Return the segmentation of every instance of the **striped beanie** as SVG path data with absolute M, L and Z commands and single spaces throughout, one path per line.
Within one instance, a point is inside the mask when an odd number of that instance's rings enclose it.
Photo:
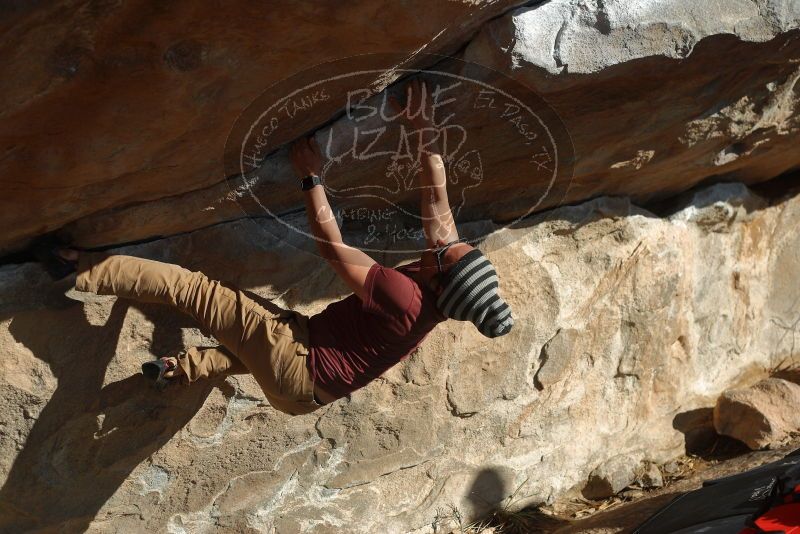
M 472 322 L 484 336 L 492 338 L 506 334 L 510 331 L 514 323 L 510 307 L 498 294 L 498 276 L 493 266 L 480 250 L 473 249 L 460 258 L 444 275 L 443 290 L 437 300 L 437 306 L 444 316 L 452 319 Z

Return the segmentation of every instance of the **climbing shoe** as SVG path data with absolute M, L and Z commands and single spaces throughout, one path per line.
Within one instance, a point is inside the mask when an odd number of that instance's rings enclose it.
M 61 249 L 69 247 L 53 235 L 49 234 L 36 239 L 32 245 L 32 253 L 37 260 L 42 263 L 44 268 L 51 278 L 55 281 L 61 280 L 77 270 L 77 262 L 68 260 L 62 257 L 58 252 Z
M 164 389 L 170 382 L 174 378 L 178 378 L 175 376 L 167 378 L 166 373 L 172 372 L 177 370 L 177 363 L 173 358 L 165 357 L 159 359 L 143 363 L 141 367 L 144 377 L 153 383 L 153 384 L 159 391 Z

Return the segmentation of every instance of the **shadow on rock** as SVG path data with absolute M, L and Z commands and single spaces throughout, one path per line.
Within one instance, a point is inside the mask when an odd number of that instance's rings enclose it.
M 482 514 L 499 506 L 501 503 L 510 493 L 508 485 L 502 476 L 497 470 L 490 468 L 485 468 L 480 471 L 474 480 L 466 497 L 475 512 Z
M 714 428 L 713 417 L 713 408 L 699 408 L 677 414 L 673 420 L 673 427 L 684 434 L 685 448 L 686 453 L 706 460 L 731 458 L 749 452 L 748 448 L 741 442 L 732 438 L 718 434 Z
M 25 345 L 35 356 L 48 364 L 57 381 L 57 387 L 41 412 L 30 416 L 35 421 L 0 493 L 0 532 L 20 532 L 47 527 L 83 532 L 135 468 L 170 440 L 198 412 L 212 386 L 192 388 L 170 388 L 160 393 L 148 386 L 140 374 L 103 386 L 108 364 L 114 357 L 128 306 L 123 300 L 116 300 L 103 325 L 90 324 L 81 303 L 76 302 L 61 309 L 19 313 L 12 319 L 9 329 L 16 341 Z M 22 374 L 30 369 L 19 369 Z
M 513 488 L 514 472 L 506 468 L 484 468 L 477 475 L 470 487 L 466 497 L 471 506 L 471 513 L 468 519 L 469 523 L 497 527 L 503 532 L 509 534 L 526 534 L 532 532 L 547 532 L 569 523 L 563 520 L 542 513 L 535 506 L 517 511 L 510 511 L 515 499 L 517 488 Z

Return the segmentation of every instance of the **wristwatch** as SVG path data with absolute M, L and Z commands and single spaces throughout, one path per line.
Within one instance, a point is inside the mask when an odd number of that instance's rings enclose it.
M 316 175 L 307 175 L 301 182 L 301 190 L 306 191 L 312 189 L 314 186 L 323 184 L 320 177 Z

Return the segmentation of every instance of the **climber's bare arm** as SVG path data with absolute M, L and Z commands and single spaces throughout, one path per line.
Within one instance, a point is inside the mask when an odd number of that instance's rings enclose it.
M 366 296 L 365 283 L 370 267 L 376 262 L 364 252 L 343 243 L 341 233 L 322 185 L 317 185 L 311 189 L 303 192 L 308 220 L 320 253 L 354 293 L 364 300 Z M 319 164 L 321 160 L 316 142 L 310 137 L 301 139 L 294 143 L 290 151 L 291 159 L 298 175 L 319 174 Z
M 421 154 L 422 171 L 420 195 L 421 199 L 421 214 L 424 232 L 428 247 L 434 247 L 439 239 L 447 243 L 458 238 L 456 227 L 451 211 L 447 194 L 445 170 L 442 158 L 435 146 L 429 146 L 432 154 Z
M 304 192 L 307 216 L 321 254 L 350 288 L 355 293 L 363 300 L 366 296 L 365 285 L 366 278 L 370 268 L 376 262 L 369 256 L 360 250 L 343 243 L 340 231 L 322 185 L 318 185 L 310 190 Z
M 459 238 L 449 203 L 445 168 L 438 141 L 439 132 L 435 126 L 433 101 L 430 92 L 426 84 L 417 77 L 406 84 L 406 101 L 404 105 L 391 95 L 388 100 L 396 112 L 405 111 L 408 120 L 416 132 L 422 136 L 419 155 L 421 167 L 420 188 L 421 215 L 428 248 L 434 247 L 439 239 L 446 243 Z

